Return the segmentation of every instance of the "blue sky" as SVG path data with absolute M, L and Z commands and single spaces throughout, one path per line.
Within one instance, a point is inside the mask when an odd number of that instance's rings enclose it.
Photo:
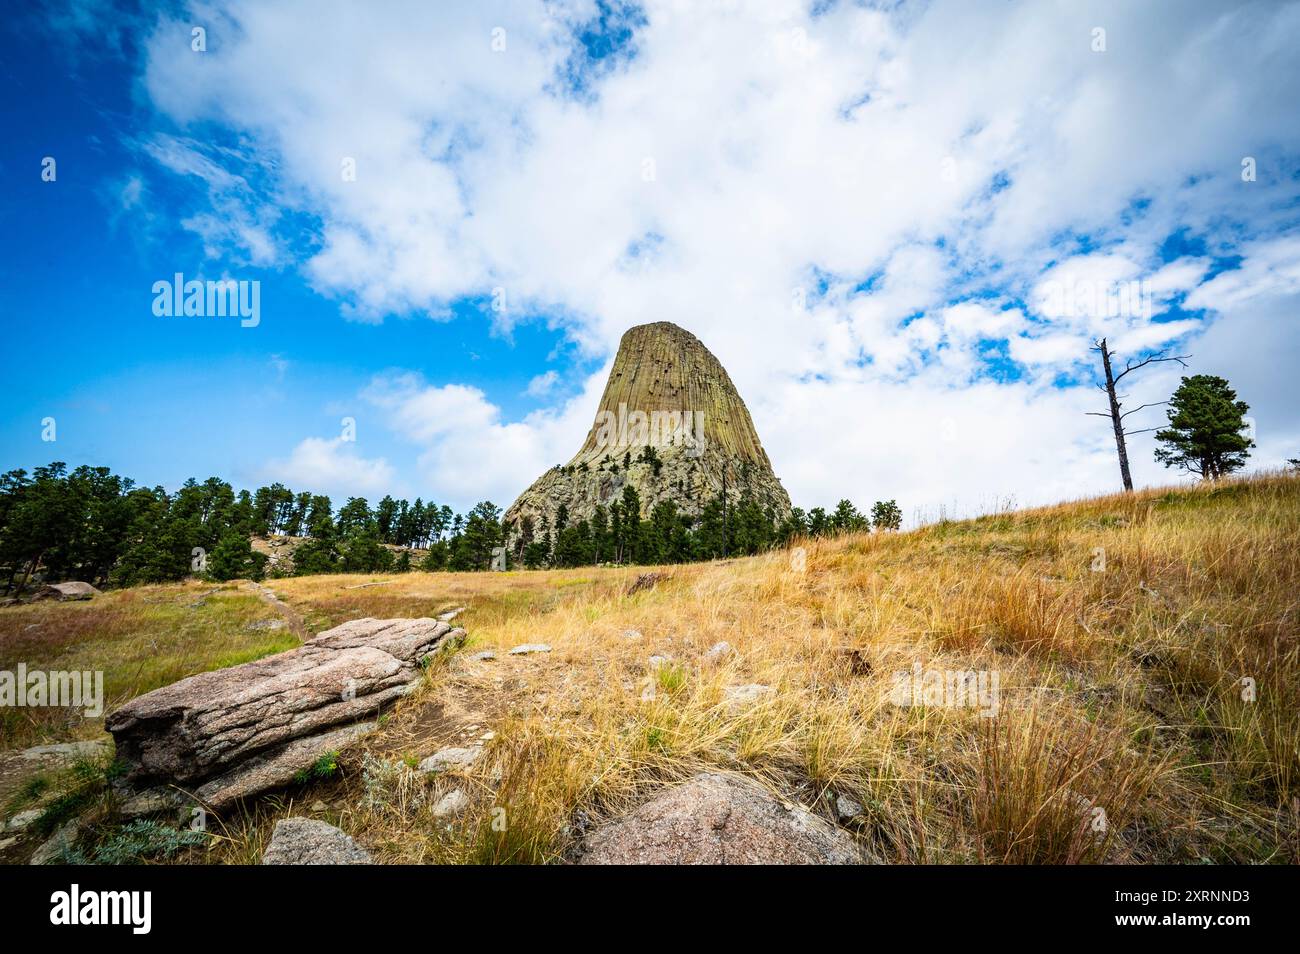
M 270 318 L 253 330 L 219 318 L 158 319 L 152 312 L 152 283 L 177 268 L 191 277 L 213 277 L 220 269 L 198 236 L 177 225 L 176 218 L 200 208 L 205 197 L 193 183 L 150 166 L 132 144 L 155 120 L 138 101 L 132 47 L 105 57 L 53 34 L 51 24 L 15 17 L 0 30 L 8 134 L 0 156 L 6 229 L 0 237 L 4 292 L 0 305 L 7 341 L 3 362 L 13 398 L 0 430 L 1 467 L 29 467 L 55 459 L 109 467 L 147 483 L 175 487 L 188 476 L 220 475 L 244 487 L 264 482 L 263 464 L 308 434 L 337 434 L 340 418 L 357 411 L 343 395 L 361 390 L 373 375 L 399 366 L 437 379 L 454 367 L 455 381 L 489 392 L 505 415 L 522 416 L 541 402 L 526 392 L 532 378 L 550 369 L 566 376 L 592 364 L 579 359 L 543 315 L 526 315 L 508 332 L 493 329 L 485 319 L 490 300 L 464 297 L 431 312 L 396 315 L 381 323 L 347 321 L 338 304 L 313 292 L 292 268 L 240 267 L 239 278 L 261 281 L 262 309 Z M 122 185 L 138 177 L 153 207 L 169 214 L 137 216 L 122 208 Z M 369 455 L 402 455 L 390 433 L 360 427 Z M 45 183 L 39 174 L 45 156 L 56 158 L 56 180 Z M 44 442 L 41 421 L 51 415 L 57 422 L 56 442 Z M 311 244 L 310 220 L 299 240 Z
M 1163 346 L 1196 355 L 1192 370 L 1225 374 L 1253 406 L 1261 467 L 1300 455 L 1300 402 L 1289 373 L 1300 350 L 1300 124 L 1295 123 L 1300 7 L 1293 3 L 1247 3 L 1231 11 L 1181 5 L 739 3 L 720 11 L 666 3 L 481 4 L 173 3 L 156 12 L 101 1 L 56 3 L 0 23 L 0 53 L 7 134 L 0 146 L 0 315 L 8 406 L 0 424 L 0 468 L 103 463 L 148 485 L 218 475 L 247 488 L 276 479 L 336 496 L 418 495 L 463 508 L 487 496 L 502 505 L 580 444 L 621 332 L 639 322 L 670 319 L 697 333 L 723 361 L 750 407 L 778 474 L 803 506 L 896 496 L 915 517 L 1113 490 L 1116 466 L 1097 418 L 1087 343 L 1103 333 L 1134 357 Z M 151 286 L 178 273 L 261 283 L 261 320 L 154 316 Z M 1094 302 L 1138 282 L 1154 305 L 1149 314 L 1109 314 Z M 1178 369 L 1157 367 L 1135 389 L 1134 404 L 1168 396 Z M 1139 482 L 1170 481 L 1137 441 Z M 340 420 L 356 418 L 357 441 L 340 442 Z M 44 418 L 56 418 L 57 442 L 41 440 Z M 45 156 L 58 162 L 55 182 L 41 181 Z

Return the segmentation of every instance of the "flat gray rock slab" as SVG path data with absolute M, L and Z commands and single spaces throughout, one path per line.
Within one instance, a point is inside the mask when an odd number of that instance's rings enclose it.
M 78 581 L 71 581 L 62 583 L 52 584 L 49 588 L 57 592 L 57 598 L 61 600 L 87 600 L 102 592 L 89 583 Z
M 278 820 L 274 828 L 271 841 L 262 858 L 262 865 L 373 865 L 372 857 L 343 831 L 320 820 L 297 817 Z
M 371 722 L 352 725 L 295 740 L 285 745 L 248 759 L 199 787 L 195 793 L 199 800 L 215 809 L 221 809 L 241 799 L 288 784 L 303 770 L 311 766 L 324 755 L 341 750 L 376 729 L 377 723 Z
M 525 655 L 535 653 L 550 653 L 552 648 L 549 644 L 535 643 L 533 644 L 521 644 L 509 650 L 509 655 Z
M 805 809 L 783 803 L 755 781 L 731 774 L 707 773 L 664 791 L 627 815 L 598 827 L 586 840 L 579 864 L 647 864 L 670 865 L 693 864 L 860 864 L 867 859 L 852 837 Z
M 107 741 L 87 741 L 42 745 L 22 750 L 20 754 L 25 760 L 74 760 L 86 758 L 94 758 L 107 753 Z
M 117 757 L 127 764 L 127 780 L 137 787 L 155 783 L 190 785 L 207 781 L 254 756 L 264 755 L 297 740 L 365 719 L 406 693 L 421 676 L 421 662 L 447 643 L 465 635 L 446 622 L 426 619 L 358 619 L 333 628 L 289 651 L 230 668 L 199 674 L 140 696 L 108 716 L 106 726 L 115 738 Z

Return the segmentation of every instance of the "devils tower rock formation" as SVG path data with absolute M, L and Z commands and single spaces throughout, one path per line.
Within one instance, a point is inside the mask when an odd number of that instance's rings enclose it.
M 776 477 L 744 403 L 721 363 L 694 335 L 667 321 L 632 327 L 623 336 L 592 427 L 577 454 L 564 466 L 554 467 L 537 479 L 507 510 L 505 518 L 513 542 L 554 524 L 562 505 L 571 523 L 590 518 L 597 508 L 620 500 L 625 486 L 633 486 L 640 497 L 644 519 L 660 501 L 672 500 L 679 512 L 695 516 L 725 488 L 729 503 L 748 496 L 779 519 L 790 513 L 790 498 Z

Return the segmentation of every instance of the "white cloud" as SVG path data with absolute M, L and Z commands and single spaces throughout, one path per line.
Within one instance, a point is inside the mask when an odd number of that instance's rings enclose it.
M 583 393 L 556 410 L 538 411 L 517 422 L 502 422 L 500 410 L 479 389 L 456 384 L 435 386 L 414 372 L 395 372 L 375 377 L 360 396 L 384 414 L 387 427 L 417 450 L 419 484 L 436 498 L 464 510 L 479 500 L 490 500 L 504 507 L 533 479 L 555 464 L 564 463 L 578 449 L 592 422 L 604 376 L 603 372 L 587 380 Z
M 552 393 L 559 383 L 559 375 L 555 370 L 551 369 L 540 375 L 533 377 L 526 388 L 525 394 L 531 397 L 545 397 Z
M 359 454 L 355 444 L 340 437 L 331 439 L 308 437 L 296 445 L 288 458 L 270 461 L 264 469 L 265 479 L 280 481 L 291 487 L 310 487 L 314 492 L 329 494 L 341 500 L 346 497 L 380 494 L 390 491 L 396 483 L 396 473 L 384 458 L 366 459 Z
M 1178 228 L 1210 234 L 1211 255 L 1235 252 L 1240 235 L 1283 228 L 1296 188 L 1280 158 L 1300 151 L 1293 104 L 1300 95 L 1300 5 L 1251 4 L 1233 11 L 1187 4 L 1000 5 L 997 12 L 955 0 L 887 11 L 842 2 L 814 17 L 795 0 L 713 5 L 648 2 L 633 59 L 618 62 L 582 97 L 564 95 L 563 67 L 576 48 L 571 31 L 595 6 L 397 4 L 378 17 L 347 3 L 277 3 L 234 2 L 208 14 L 210 53 L 189 51 L 187 16 L 162 21 L 147 42 L 143 88 L 155 108 L 184 131 L 217 122 L 248 142 L 275 172 L 258 208 L 204 162 L 248 160 L 189 148 L 185 136 L 154 140 L 160 163 L 207 183 L 217 214 L 186 221 L 212 245 L 226 243 L 256 261 L 277 257 L 276 208 L 300 208 L 319 218 L 319 247 L 302 266 L 311 284 L 362 319 L 420 310 L 445 318 L 449 300 L 505 288 L 514 313 L 554 306 L 581 354 L 608 357 L 629 325 L 668 318 L 694 331 L 727 366 L 797 499 L 811 503 L 839 496 L 850 475 L 909 474 L 905 492 L 933 502 L 967 490 L 1040 498 L 1114 487 L 1112 451 L 1076 412 L 1080 393 L 1037 385 L 1078 369 L 1094 336 L 1137 350 L 1200 332 L 1202 326 L 1111 305 L 1110 292 L 1143 281 L 1156 312 L 1186 294 L 1185 307 L 1214 309 L 1209 323 L 1268 288 L 1300 288 L 1293 238 L 1244 248 L 1245 264 L 1202 285 L 1208 255 L 1163 264 L 1156 250 Z M 449 493 L 507 499 L 577 446 L 576 410 L 591 392 L 514 423 L 477 389 L 388 379 L 370 391 L 398 431 L 423 450 L 423 473 Z M 889 453 L 871 439 L 836 438 L 834 454 L 806 440 L 818 404 L 889 422 Z M 985 477 L 932 444 L 933 418 L 943 406 L 955 407 L 969 462 L 995 452 Z M 1007 339 L 1010 358 L 1029 366 L 1024 382 L 997 385 L 980 376 L 980 339 Z M 1259 154 L 1260 181 L 1240 181 L 1240 158 Z M 1106 23 L 1108 52 L 1091 52 L 1091 29 Z M 1051 288 L 1093 290 L 1091 299 L 1052 299 Z M 491 52 L 491 29 L 507 30 L 506 52 Z M 356 160 L 355 182 L 340 175 L 343 160 Z M 852 418 L 828 416 L 855 434 Z

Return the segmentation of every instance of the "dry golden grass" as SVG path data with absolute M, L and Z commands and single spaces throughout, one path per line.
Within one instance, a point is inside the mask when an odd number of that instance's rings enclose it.
M 253 592 L 239 583 L 189 583 L 109 591 L 88 601 L 62 603 L 49 601 L 0 609 L 0 670 L 13 671 L 21 661 L 30 669 L 104 672 L 105 712 L 141 694 L 199 672 L 226 667 L 287 649 L 299 642 L 286 628 L 267 628 L 267 624 L 277 625 L 277 614 Z M 80 713 L 57 708 L 0 708 L 0 751 L 20 745 L 101 736 L 103 719 L 83 719 Z
M 835 796 L 853 797 L 866 811 L 852 831 L 873 855 L 888 862 L 1095 862 L 1296 861 L 1300 767 L 1300 479 L 1267 476 L 1219 485 L 1152 491 L 889 534 L 804 542 L 803 570 L 788 550 L 742 560 L 655 569 L 667 578 L 631 596 L 626 590 L 646 568 L 291 579 L 268 584 L 316 630 L 359 616 L 429 615 L 462 604 L 470 642 L 438 665 L 365 744 L 343 755 L 339 776 L 280 794 L 225 820 L 211 861 L 256 859 L 276 817 L 323 800 L 326 817 L 350 831 L 386 862 L 553 862 L 568 858 L 590 824 L 628 809 L 660 787 L 711 767 L 743 772 L 830 818 Z M 914 667 L 942 672 L 996 672 L 1001 682 L 996 716 L 972 707 L 896 704 L 893 674 Z M 485 755 L 464 774 L 428 780 L 411 767 L 439 747 L 485 740 Z M 471 796 L 471 808 L 450 824 L 433 818 L 429 807 L 454 787 Z M 548 643 L 548 654 L 508 656 L 520 643 Z M 728 690 L 751 685 L 770 687 L 739 703 Z M 712 659 L 709 648 L 725 640 L 733 651 Z M 470 658 L 484 648 L 497 651 L 492 662 Z M 391 580 L 382 586 L 348 589 L 368 580 Z
M 334 785 L 346 826 L 390 861 L 556 861 L 571 853 L 587 824 L 630 807 L 656 788 L 713 766 L 744 772 L 830 817 L 833 797 L 848 794 L 867 809 L 857 834 L 876 857 L 897 862 L 1295 861 L 1300 732 L 1297 582 L 1300 576 L 1300 481 L 1279 476 L 1100 499 L 887 535 L 804 542 L 804 570 L 784 551 L 750 559 L 656 569 L 669 579 L 629 597 L 626 590 L 644 568 L 404 577 L 382 587 L 343 591 L 359 578 L 310 578 L 273 584 L 289 603 L 330 618 L 390 614 L 421 593 L 430 611 L 464 603 L 471 643 L 402 705 L 370 747 L 370 757 L 411 763 L 445 744 L 465 744 L 492 730 L 486 756 L 465 776 L 427 783 L 409 773 L 401 810 L 355 810 L 366 787 L 357 757 L 345 760 L 350 776 Z M 998 672 L 1002 705 L 993 719 L 972 708 L 897 705 L 889 698 L 893 674 L 917 664 L 928 670 Z M 471 795 L 474 808 L 450 827 L 431 818 L 427 807 L 454 786 Z M 729 703 L 726 689 L 752 683 L 772 688 L 747 706 Z M 504 651 L 523 642 L 551 644 L 550 654 L 510 657 Z M 705 654 L 723 640 L 735 650 L 716 662 Z M 495 662 L 470 661 L 482 648 L 498 651 Z M 1243 678 L 1254 679 L 1255 701 L 1243 700 Z

